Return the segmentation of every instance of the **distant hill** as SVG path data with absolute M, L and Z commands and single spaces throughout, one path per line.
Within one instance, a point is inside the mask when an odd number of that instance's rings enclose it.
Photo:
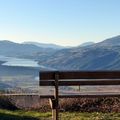
M 95 44 L 94 42 L 85 42 L 85 43 L 78 45 L 81 47 L 89 46 Z
M 28 57 L 32 58 L 33 56 L 33 58 L 41 53 L 45 55 L 48 54 L 55 52 L 56 50 L 52 48 L 45 48 L 41 47 L 31 44 L 22 44 L 16 43 L 9 41 L 5 40 L 1 40 L 3 41 L 0 41 L 0 55 L 9 56 L 17 57 L 21 57 L 30 58 Z
M 100 45 L 109 46 L 120 46 L 120 35 L 118 36 L 116 36 L 105 40 L 99 43 Z
M 56 69 L 65 70 L 120 70 L 120 36 L 116 36 L 116 37 L 111 38 L 95 44 L 85 47 L 78 47 L 66 49 L 61 50 L 56 52 L 56 53 L 49 57 L 49 59 L 42 61 L 40 59 L 39 63 L 45 65 L 56 68 Z
M 48 44 L 36 42 L 23 42 L 23 44 L 28 44 L 35 45 L 39 47 L 46 48 L 58 49 L 62 49 L 66 47 L 64 47 L 59 45 L 53 44 Z

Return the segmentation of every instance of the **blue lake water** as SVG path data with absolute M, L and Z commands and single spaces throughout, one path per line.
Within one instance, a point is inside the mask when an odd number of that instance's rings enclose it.
M 1 61 L 5 62 L 0 65 L 5 66 L 18 67 L 30 67 L 31 69 L 31 67 L 35 68 L 39 68 L 40 70 L 40 68 L 46 70 L 56 70 L 56 69 L 46 66 L 40 65 L 37 63 L 39 62 L 31 59 L 28 59 L 18 58 L 12 57 L 8 57 L 0 55 L 0 61 Z
M 28 59 L 24 59 L 11 57 L 1 56 L 0 54 L 0 61 L 4 61 L 5 62 L 1 65 L 6 66 L 17 66 L 30 67 L 45 67 L 40 65 L 39 65 L 37 61 L 32 60 Z

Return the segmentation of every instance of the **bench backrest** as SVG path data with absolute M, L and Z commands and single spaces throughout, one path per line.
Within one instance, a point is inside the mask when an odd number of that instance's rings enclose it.
M 61 86 L 67 86 L 84 85 L 120 85 L 120 71 L 43 71 L 45 72 L 40 72 L 39 77 L 40 75 L 40 86 L 55 86 L 55 81 L 57 75 L 58 82 L 58 85 Z
M 53 86 L 55 87 L 54 91 L 54 95 L 53 98 L 50 99 L 50 103 L 52 110 L 52 116 L 53 120 L 58 120 L 59 102 L 59 91 L 58 87 L 61 86 L 65 86 L 88 85 L 120 85 L 120 71 L 43 71 L 45 72 L 40 72 L 40 76 L 39 74 L 40 80 L 40 86 Z M 119 95 L 113 94 L 103 94 L 101 95 L 97 93 L 98 94 L 90 94 L 92 95 L 87 94 L 88 97 L 93 96 L 91 97 L 98 96 L 120 96 L 120 93 Z M 84 97 L 87 95 L 74 95 L 70 94 L 69 97 L 75 98 L 78 97 Z M 67 96 L 66 94 L 62 97 L 67 98 L 68 98 L 68 94 Z M 47 96 L 46 96 L 44 97 L 49 97 Z

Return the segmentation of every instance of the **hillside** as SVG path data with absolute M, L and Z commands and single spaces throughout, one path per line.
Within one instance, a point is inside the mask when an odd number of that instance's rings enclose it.
M 11 42 L 12 41 L 2 40 L 4 41 L 0 41 L 0 55 L 9 56 L 16 57 L 29 58 L 33 58 L 38 55 L 42 53 L 43 56 L 54 52 L 55 51 L 56 51 L 55 49 L 51 48 L 45 48 L 41 47 L 31 44 L 22 44 Z
M 39 47 L 46 48 L 58 49 L 62 49 L 66 47 L 64 47 L 59 45 L 53 44 L 42 43 L 36 42 L 23 42 L 23 44 L 28 44 L 35 45 Z
M 0 111 L 0 115 L 2 118 L 2 120 L 51 120 L 51 114 L 50 112 L 44 113 L 39 112 L 35 111 L 20 111 L 16 110 L 18 111 L 1 110 Z M 62 120 L 119 120 L 119 118 L 120 114 L 118 113 L 96 113 L 98 112 L 92 113 L 88 113 L 84 112 L 86 113 L 74 112 L 63 112 L 65 113 L 60 113 L 60 118 L 62 118 Z
M 65 120 L 119 120 L 120 116 L 119 107 L 120 106 L 119 102 L 119 98 L 82 98 L 80 99 L 67 99 L 61 100 L 59 101 L 60 107 L 60 111 L 59 115 L 60 119 Z M 22 105 L 24 105 L 29 104 L 31 107 L 26 108 L 23 106 L 23 108 L 21 108 L 21 103 L 19 107 L 14 104 L 16 103 L 12 103 L 12 99 L 4 97 L 1 97 L 0 102 L 0 116 L 2 119 L 3 120 L 9 120 L 7 119 L 14 120 L 50 120 L 52 116 L 51 110 L 49 105 L 49 101 L 43 99 L 39 101 L 36 100 L 37 98 L 34 98 L 24 101 L 25 98 L 16 98 L 20 100 L 19 101 L 15 101 L 19 103 L 21 100 Z M 38 107 L 38 109 L 35 109 L 35 107 Z M 35 103 L 38 102 L 39 102 L 39 104 Z M 31 102 L 33 104 L 30 104 Z M 37 104 L 37 106 L 34 105 Z M 39 95 L 38 97 L 39 100 Z M 39 105 L 41 106 L 38 106 Z
M 81 47 L 89 46 L 95 44 L 94 42 L 86 42 L 79 45 Z
M 17 111 L 19 110 L 14 111 L 4 110 L 0 110 L 0 115 L 2 118 L 2 120 L 51 120 L 51 113 L 49 112 L 46 113 L 34 111 Z M 119 120 L 120 113 L 96 113 L 98 112 L 93 113 L 89 113 L 83 112 L 85 113 L 77 112 L 65 112 L 63 113 L 64 112 L 60 113 L 60 118 L 62 118 L 62 120 Z
M 82 47 L 78 47 L 67 49 L 65 49 L 58 51 L 47 59 L 46 61 L 44 60 L 45 61 L 40 60 L 39 63 L 45 65 L 56 68 L 56 69 L 65 70 L 120 70 L 120 36 L 116 36 L 116 37 L 111 38 L 103 41 L 99 43 L 94 44 L 89 46 Z

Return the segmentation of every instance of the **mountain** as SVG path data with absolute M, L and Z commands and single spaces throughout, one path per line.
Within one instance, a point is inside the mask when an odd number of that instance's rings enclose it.
M 106 46 L 120 46 L 120 35 L 118 36 L 116 36 L 105 40 L 99 43 L 99 44 L 103 46 L 103 45 Z
M 39 47 L 35 45 L 31 44 L 21 44 L 15 43 L 8 41 L 0 41 L 0 55 L 5 55 L 21 57 L 30 58 L 34 59 L 38 61 L 40 65 L 44 65 L 44 66 L 60 70 L 120 70 L 120 36 L 116 36 L 102 41 L 103 42 L 95 43 L 86 46 L 85 43 L 81 48 L 81 46 L 69 48 L 59 49 L 45 48 Z
M 36 42 L 23 42 L 23 44 L 28 44 L 35 45 L 39 47 L 46 48 L 58 49 L 62 49 L 66 47 L 64 47 L 59 45 L 53 44 L 48 44 Z
M 3 41 L 0 41 L 0 55 L 9 56 L 15 57 L 19 57 L 30 58 L 28 57 L 32 58 L 33 56 L 33 58 L 42 53 L 42 55 L 44 55 L 52 53 L 57 50 L 50 48 L 45 48 L 30 44 L 22 44 L 16 43 L 9 41 L 5 40 L 1 40 Z
M 80 45 L 78 46 L 82 47 L 89 46 L 95 44 L 94 42 L 86 42 Z
M 54 67 L 55 69 L 62 70 L 120 70 L 120 36 L 116 36 L 116 37 L 111 38 L 95 44 L 85 47 L 80 47 L 80 46 L 73 48 L 65 49 L 58 51 L 47 59 L 46 61 L 39 60 L 39 64 L 45 65 L 50 67 Z

